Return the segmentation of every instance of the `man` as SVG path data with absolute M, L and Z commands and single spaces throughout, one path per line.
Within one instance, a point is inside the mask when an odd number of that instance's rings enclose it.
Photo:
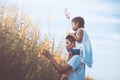
M 81 58 L 80 55 L 76 55 L 72 56 L 70 60 L 64 65 L 62 66 L 58 64 L 49 52 L 45 50 L 43 53 L 43 55 L 45 55 L 50 61 L 54 67 L 59 73 L 63 74 L 69 72 L 71 69 L 71 72 L 69 76 L 68 75 L 68 80 L 85 80 L 85 64 L 81 62 Z M 75 42 L 76 42 L 75 38 L 74 38 L 70 35 L 69 34 L 66 38 L 66 48 L 70 55 L 72 49 L 75 47 Z

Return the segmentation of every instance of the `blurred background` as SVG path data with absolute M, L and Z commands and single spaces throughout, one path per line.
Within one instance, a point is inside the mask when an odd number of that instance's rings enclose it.
M 73 32 L 71 26 L 71 19 L 74 17 L 78 16 L 82 16 L 85 20 L 85 28 L 89 35 L 91 41 L 93 52 L 93 58 L 94 64 L 93 62 L 93 67 L 91 68 L 86 67 L 86 76 L 88 76 L 92 77 L 96 80 L 119 80 L 120 78 L 120 66 L 119 62 L 120 54 L 120 29 L 120 0 L 74 0 L 59 0 L 61 1 L 55 0 L 3 0 L 5 1 L 0 0 L 3 2 L 0 5 L 16 5 L 18 8 L 18 12 L 21 13 L 26 13 L 30 15 L 34 23 L 38 23 L 37 24 L 41 32 L 41 36 L 42 38 L 45 33 L 49 32 L 51 37 L 54 37 L 55 43 L 54 43 L 56 48 L 57 46 L 62 39 L 63 41 L 63 47 L 65 50 L 64 40 L 67 32 Z M 67 19 L 65 15 L 66 13 L 71 18 Z

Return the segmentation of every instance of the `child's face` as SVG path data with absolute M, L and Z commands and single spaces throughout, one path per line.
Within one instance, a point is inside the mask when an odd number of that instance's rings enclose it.
M 78 23 L 72 22 L 72 28 L 75 32 L 78 28 Z
M 75 42 L 70 42 L 67 38 L 66 40 L 66 48 L 69 52 L 72 48 L 73 49 L 74 46 L 75 48 Z

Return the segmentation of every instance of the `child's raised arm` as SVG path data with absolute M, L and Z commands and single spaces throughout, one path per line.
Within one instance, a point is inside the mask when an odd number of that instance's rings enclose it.
M 82 42 L 83 34 L 83 30 L 82 29 L 78 29 L 76 34 L 76 38 L 78 39 L 75 39 L 79 42 Z
M 78 29 L 76 34 L 72 33 L 69 34 L 75 38 L 77 42 L 81 42 L 82 40 L 83 34 L 83 30 L 82 29 Z

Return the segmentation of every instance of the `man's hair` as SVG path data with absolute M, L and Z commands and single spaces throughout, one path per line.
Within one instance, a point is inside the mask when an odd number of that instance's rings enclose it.
M 83 18 L 81 17 L 75 17 L 71 20 L 73 21 L 71 22 L 78 23 L 78 26 L 84 28 L 84 23 L 85 23 Z
M 69 35 L 68 36 L 67 34 L 66 39 L 68 39 L 71 43 L 76 41 L 76 40 L 73 36 Z

